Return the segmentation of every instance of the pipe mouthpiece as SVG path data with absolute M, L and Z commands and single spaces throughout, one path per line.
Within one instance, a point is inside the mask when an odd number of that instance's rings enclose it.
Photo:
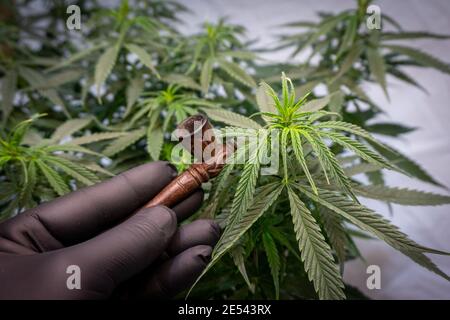
M 214 129 L 207 118 L 204 115 L 199 114 L 192 116 L 187 118 L 178 125 L 175 134 L 181 143 L 184 148 L 192 154 L 199 160 L 203 162 L 206 160 L 204 154 L 205 149 L 212 143 L 215 141 Z M 210 156 L 214 156 L 214 151 L 213 151 Z

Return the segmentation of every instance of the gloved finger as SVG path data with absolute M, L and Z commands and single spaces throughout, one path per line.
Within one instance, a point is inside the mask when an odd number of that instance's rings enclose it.
M 25 213 L 29 216 L 37 217 L 46 227 L 52 235 L 66 245 L 73 244 L 90 238 L 116 224 L 142 206 L 154 196 L 177 175 L 176 170 L 167 162 L 159 161 L 138 166 L 111 179 L 93 186 L 84 188 L 57 199 L 43 204 Z
M 188 288 L 192 285 L 211 259 L 212 247 L 205 245 L 199 245 L 186 250 L 174 257 L 166 261 L 154 270 L 145 281 L 140 289 L 137 293 L 137 298 L 157 298 L 161 299 L 170 298 L 183 290 Z
M 172 208 L 176 213 L 177 215 L 178 222 L 182 222 L 184 220 L 189 217 L 199 209 L 202 203 L 204 195 L 203 189 L 199 189 L 196 191 L 188 197 L 176 205 Z
M 212 220 L 203 219 L 201 220 L 197 220 L 185 225 L 180 226 L 172 238 L 170 243 L 166 251 L 170 256 L 174 256 L 192 247 L 199 245 L 207 245 L 212 247 L 216 244 L 219 239 L 221 233 L 220 228 L 218 224 Z
M 66 259 L 79 266 L 84 277 L 92 288 L 108 288 L 112 291 L 115 286 L 123 281 L 128 279 L 145 269 L 165 250 L 176 229 L 177 224 L 175 212 L 162 205 L 143 209 L 120 224 L 87 241 L 66 249 Z

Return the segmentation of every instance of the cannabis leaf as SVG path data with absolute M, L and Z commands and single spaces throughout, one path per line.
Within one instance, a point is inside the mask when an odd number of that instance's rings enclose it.
M 30 68 L 26 67 L 19 67 L 19 75 L 23 78 L 30 84 L 32 88 L 37 88 L 44 87 L 46 82 L 46 78 L 40 72 Z M 36 89 L 42 96 L 46 98 L 50 101 L 55 105 L 61 107 L 66 117 L 71 118 L 70 114 L 56 89 L 52 88 L 48 89 Z
M 245 145 L 239 145 L 231 161 L 213 181 L 204 185 L 207 200 L 198 216 L 216 219 L 224 231 L 206 272 L 211 273 L 198 285 L 195 298 L 230 299 L 255 298 L 343 298 L 341 273 L 348 258 L 361 257 L 353 238 L 376 236 L 427 268 L 447 278 L 427 257 L 428 253 L 446 254 L 414 243 L 388 221 L 356 201 L 362 197 L 403 205 L 438 205 L 450 202 L 450 196 L 385 185 L 384 169 L 395 170 L 436 186 L 445 187 L 408 156 L 374 139 L 372 133 L 398 137 L 415 129 L 406 125 L 376 120 L 384 110 L 365 92 L 366 85 L 376 82 L 387 92 L 389 76 L 427 92 L 418 79 L 407 73 L 408 67 L 429 67 L 449 74 L 448 63 L 426 52 L 403 44 L 416 39 L 449 40 L 447 35 L 405 30 L 390 16 L 382 14 L 383 25 L 393 26 L 390 30 L 368 30 L 363 19 L 369 1 L 359 1 L 357 6 L 338 13 L 319 13 L 318 20 L 287 23 L 288 27 L 301 30 L 281 36 L 277 49 L 289 49 L 293 55 L 306 54 L 301 64 L 296 59 L 258 63 L 257 50 L 249 50 L 254 42 L 244 40 L 244 28 L 221 19 L 216 23 L 205 23 L 197 34 L 180 33 L 180 12 L 188 12 L 187 7 L 172 1 L 147 1 L 136 7 L 124 0 L 116 9 L 99 3 L 81 8 L 91 28 L 75 37 L 70 33 L 39 32 L 42 25 L 57 25 L 60 21 L 58 3 L 49 0 L 45 13 L 29 19 L 24 1 L 16 3 L 15 18 L 2 21 L 0 55 L 1 108 L 0 145 L 0 219 L 4 219 L 71 191 L 97 182 L 150 160 L 170 160 L 174 143 L 167 139 L 177 123 L 200 112 L 208 115 L 219 128 L 216 138 L 245 139 Z M 356 182 L 357 174 L 364 174 L 370 185 Z M 29 116 L 44 112 L 47 117 Z M 102 97 L 104 106 L 97 104 Z
M 353 186 L 355 193 L 364 197 L 370 198 L 403 205 L 412 205 L 417 206 L 421 205 L 428 206 L 432 206 L 446 204 L 450 203 L 450 196 L 446 196 L 438 194 L 416 190 L 406 189 L 408 188 L 389 187 L 382 185 L 370 185 L 366 186 L 362 185 Z
M 2 81 L 1 93 L 2 97 L 2 116 L 3 124 L 5 124 L 12 110 L 13 106 L 13 100 L 15 96 L 17 83 L 17 72 L 11 69 L 5 76 Z
M 211 261 L 194 283 L 188 293 L 188 295 L 197 283 L 219 260 L 229 249 L 231 249 L 244 233 L 269 209 L 279 196 L 284 187 L 279 182 L 275 182 L 259 187 L 255 193 L 256 195 L 251 206 L 237 222 L 230 224 L 228 219 L 228 225 L 215 247 L 213 252 Z
M 435 68 L 445 73 L 450 74 L 450 65 L 442 61 L 437 58 L 417 49 L 403 46 L 395 45 L 384 45 L 383 47 L 390 49 L 391 51 L 405 55 L 417 62 L 421 65 Z
M 144 136 L 146 132 L 144 128 L 141 128 L 130 132 L 125 135 L 121 135 L 121 136 L 109 144 L 103 151 L 105 155 L 110 157 L 118 153 L 133 144 Z
M 313 282 L 320 299 L 344 299 L 345 297 L 343 290 L 344 286 L 338 269 L 331 253 L 331 249 L 325 240 L 320 228 L 310 212 L 305 205 L 289 186 L 288 190 L 291 213 L 295 231 L 301 254 L 309 279 Z
M 134 104 L 136 103 L 144 88 L 144 82 L 142 78 L 138 77 L 131 80 L 130 83 L 127 88 L 126 93 L 126 100 L 127 98 L 126 109 L 124 114 L 124 118 L 126 118 L 130 113 Z
M 59 141 L 65 137 L 67 137 L 87 126 L 92 120 L 91 118 L 87 118 L 83 119 L 72 119 L 65 122 L 58 127 L 54 132 L 50 138 L 49 142 L 52 143 Z
M 232 225 L 239 222 L 249 207 L 252 202 L 256 186 L 257 179 L 259 175 L 261 160 L 260 162 L 261 155 L 267 145 L 267 139 L 263 136 L 261 140 L 257 140 L 258 145 L 252 149 L 249 160 L 244 166 L 241 177 L 237 185 L 235 194 L 232 204 L 229 223 Z
M 43 161 L 42 161 L 38 159 L 35 161 L 37 165 L 44 175 L 51 186 L 56 192 L 60 196 L 65 194 L 69 192 L 69 188 L 59 174 L 49 166 Z
M 411 240 L 403 233 L 398 230 L 398 228 L 392 225 L 381 216 L 375 213 L 371 210 L 357 203 L 338 193 L 326 190 L 319 190 L 318 196 L 313 193 L 306 187 L 300 185 L 296 185 L 297 189 L 313 200 L 340 215 L 363 230 L 372 233 L 419 264 L 450 281 L 450 278 L 444 273 L 429 259 L 423 253 L 447 254 L 440 251 L 424 247 Z
M 98 133 L 88 134 L 84 136 L 74 138 L 70 140 L 70 144 L 77 145 L 79 145 L 88 144 L 105 140 L 108 140 L 120 137 L 126 135 L 126 133 L 122 132 L 100 132 L 102 133 Z
M 154 129 L 150 127 L 147 131 L 147 149 L 149 153 L 153 160 L 159 160 L 160 155 L 162 148 L 164 140 L 164 132 L 163 132 L 161 127 L 159 127 Z
M 258 123 L 246 117 L 228 110 L 216 108 L 201 108 L 202 111 L 206 113 L 208 117 L 215 121 L 223 122 L 229 125 L 245 128 L 258 129 L 262 128 Z
M 126 44 L 125 47 L 132 53 L 136 54 L 136 55 L 142 63 L 144 65 L 147 67 L 159 78 L 161 77 L 157 71 L 153 63 L 152 58 L 143 48 L 134 44 Z
M 369 64 L 369 67 L 375 79 L 381 86 L 386 96 L 388 96 L 386 85 L 385 65 L 383 57 L 382 57 L 380 52 L 375 48 L 368 48 L 367 53 L 368 60 Z
M 202 89 L 203 93 L 207 93 L 209 88 L 210 83 L 212 78 L 212 73 L 214 61 L 214 59 L 210 58 L 208 58 L 204 63 L 202 67 L 200 82 Z
M 230 250 L 230 253 L 232 257 L 234 262 L 242 276 L 248 287 L 250 291 L 254 292 L 255 285 L 250 282 L 245 265 L 244 252 L 244 247 L 238 245 L 236 246 Z
M 301 137 L 299 132 L 295 130 L 291 130 L 290 132 L 291 136 L 291 141 L 294 152 L 296 158 L 307 178 L 311 186 L 315 193 L 317 193 L 317 189 L 314 181 L 307 165 L 303 150 L 302 144 Z
M 81 159 L 73 155 L 80 154 L 92 156 L 95 158 L 103 156 L 94 151 L 70 142 L 61 142 L 89 124 L 92 119 L 74 119 L 68 120 L 56 128 L 49 139 L 43 139 L 39 137 L 34 141 L 30 139 L 25 139 L 33 124 L 41 115 L 36 115 L 31 118 L 21 122 L 7 135 L 6 139 L 0 138 L 0 161 L 2 170 L 8 173 L 4 180 L 11 182 L 13 192 L 4 200 L 13 204 L 18 211 L 34 206 L 46 197 L 40 189 L 47 184 L 58 195 L 63 195 L 69 192 L 72 178 L 84 185 L 91 185 L 100 181 L 99 176 L 93 172 L 102 172 L 102 174 L 111 175 L 108 171 L 95 164 L 94 160 Z M 6 216 L 13 213 L 10 207 L 5 207 L 2 216 Z M 41 172 L 45 179 L 37 179 L 37 171 Z
M 103 84 L 112 70 L 116 62 L 120 47 L 118 45 L 114 45 L 105 50 L 105 51 L 99 58 L 95 68 L 95 83 L 97 96 L 98 96 L 100 100 L 100 89 Z
M 343 219 L 338 215 L 334 212 L 323 207 L 318 211 L 323 222 L 324 228 L 330 242 L 331 248 L 335 250 L 336 254 L 338 260 L 341 265 L 341 271 L 343 268 L 343 264 L 345 261 L 346 252 L 347 236 L 346 231 L 343 226 Z
M 392 202 L 418 204 L 440 204 L 450 202 L 450 197 L 407 190 L 388 188 L 384 186 L 364 186 L 352 181 L 348 174 L 378 171 L 383 168 L 400 170 L 375 150 L 381 150 L 395 154 L 393 150 L 375 140 L 369 132 L 356 125 L 340 121 L 320 121 L 335 114 L 324 110 L 336 93 L 308 102 L 306 95 L 297 102 L 294 87 L 290 79 L 283 74 L 280 98 L 271 87 L 263 82 L 257 94 L 262 111 L 257 114 L 265 118 L 267 135 L 259 143 L 254 140 L 237 152 L 244 155 L 246 149 L 250 150 L 249 157 L 243 166 L 230 209 L 226 216 L 226 228 L 214 251 L 212 261 L 205 272 L 228 250 L 233 247 L 237 240 L 276 199 L 271 196 L 264 205 L 265 190 L 256 189 L 260 168 L 260 155 L 269 143 L 279 142 L 282 161 L 282 183 L 273 183 L 273 188 L 277 187 L 276 197 L 281 196 L 281 192 L 286 186 L 294 230 L 304 268 L 320 299 L 345 299 L 343 282 L 337 264 L 332 255 L 333 249 L 342 268 L 346 258 L 347 248 L 357 251 L 344 226 L 344 220 L 354 224 L 363 230 L 374 234 L 418 263 L 447 278 L 423 253 L 444 253 L 418 245 L 380 216 L 358 203 L 356 194 Z M 275 297 L 279 297 L 280 275 L 280 257 L 276 240 L 289 248 L 289 241 L 272 235 L 266 228 L 262 230 L 262 241 L 274 283 Z M 325 142 L 326 139 L 353 152 L 355 156 L 338 159 Z M 211 189 L 211 195 L 217 198 L 233 168 L 230 164 Z M 323 230 L 306 202 L 299 197 L 296 190 L 317 203 Z M 227 135 L 238 137 L 244 134 L 240 128 L 226 129 Z M 340 164 L 351 163 L 357 159 L 363 161 L 356 165 L 343 169 Z M 217 210 L 218 200 L 213 199 L 207 207 Z M 264 208 L 253 215 L 255 206 Z M 282 133 L 272 135 L 273 131 Z M 318 170 L 323 171 L 323 177 Z M 324 189 L 323 184 L 330 189 Z M 227 119 L 227 123 L 234 122 Z
M 263 244 L 273 279 L 275 288 L 275 295 L 276 299 L 279 299 L 279 284 L 280 262 L 280 258 L 279 253 L 274 240 L 269 232 L 264 232 L 262 236 Z
M 245 85 L 252 88 L 257 86 L 253 78 L 246 73 L 240 66 L 235 63 L 222 59 L 217 59 L 220 68 L 221 68 L 232 77 L 240 82 Z

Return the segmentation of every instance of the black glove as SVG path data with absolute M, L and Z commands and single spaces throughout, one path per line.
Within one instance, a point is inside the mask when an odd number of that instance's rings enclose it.
M 199 190 L 173 208 L 158 206 L 134 212 L 146 203 L 176 176 L 176 170 L 166 162 L 155 162 L 137 167 L 100 184 L 82 189 L 29 210 L 0 224 L 0 299 L 100 299 L 112 297 L 145 298 L 169 298 L 191 285 L 209 261 L 212 249 L 219 237 L 219 227 L 211 220 L 199 220 L 177 228 L 177 223 L 188 217 L 198 209 L 203 198 L 203 192 Z

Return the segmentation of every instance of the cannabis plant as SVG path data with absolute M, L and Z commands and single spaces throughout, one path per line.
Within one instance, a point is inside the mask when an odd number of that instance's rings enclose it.
M 113 175 L 97 164 L 97 159 L 103 155 L 81 146 L 87 139 L 81 139 L 63 140 L 75 132 L 88 125 L 91 119 L 84 119 L 68 120 L 57 128 L 49 138 L 43 138 L 37 130 L 32 130 L 31 125 L 41 115 L 36 115 L 28 120 L 21 122 L 9 133 L 5 139 L 0 138 L 0 162 L 4 175 L 0 184 L 2 192 L 2 209 L 0 217 L 4 218 L 16 214 L 24 209 L 31 208 L 43 201 L 49 200 L 57 196 L 61 196 L 73 190 L 80 183 L 82 187 L 101 182 L 101 177 Z M 40 176 L 46 178 L 41 180 Z
M 240 177 L 237 183 L 231 206 L 226 212 L 226 228 L 214 251 L 212 260 L 205 272 L 209 270 L 223 255 L 233 248 L 245 232 L 249 230 L 262 216 L 275 207 L 269 214 L 280 216 L 280 225 L 286 222 L 286 212 L 277 208 L 277 204 L 287 198 L 295 236 L 304 268 L 320 299 L 340 299 L 345 297 L 343 281 L 334 257 L 334 252 L 338 262 L 344 263 L 347 243 L 343 223 L 348 222 L 376 236 L 421 265 L 449 280 L 448 276 L 439 269 L 424 253 L 447 254 L 440 251 L 424 247 L 411 240 L 381 216 L 360 204 L 356 196 L 360 189 L 365 190 L 364 197 L 370 197 L 372 185 L 364 186 L 351 179 L 345 172 L 336 156 L 327 145 L 327 141 L 337 144 L 354 153 L 358 159 L 352 158 L 351 163 L 402 171 L 364 143 L 359 142 L 356 137 L 386 149 L 390 149 L 376 140 L 365 130 L 355 125 L 329 118 L 338 115 L 322 110 L 330 102 L 328 97 L 306 102 L 306 96 L 296 102 L 295 90 L 291 80 L 283 75 L 281 100 L 271 87 L 263 82 L 259 92 L 259 105 L 265 124 L 263 132 L 258 134 L 257 145 L 249 154 L 247 162 L 238 170 Z M 280 275 L 283 259 L 278 250 L 279 243 L 275 240 L 267 226 L 263 226 L 259 235 L 273 279 L 276 299 L 280 293 Z M 280 170 L 263 180 L 260 176 L 262 155 L 269 144 L 278 145 L 282 160 Z M 217 202 L 221 194 L 216 191 L 229 179 L 235 164 L 230 162 L 215 182 L 215 192 L 210 201 Z M 409 197 L 412 202 L 420 192 L 385 188 L 384 193 L 392 192 L 392 199 Z M 450 202 L 450 197 L 426 194 L 427 204 L 438 204 Z M 244 259 L 240 259 L 242 269 Z
M 301 32 L 281 36 L 279 48 L 292 48 L 292 57 L 305 53 L 307 57 L 303 63 L 284 67 L 290 78 L 298 80 L 296 91 L 301 94 L 314 89 L 319 85 L 324 85 L 327 92 L 337 92 L 328 109 L 342 114 L 344 120 L 358 125 L 372 133 L 395 137 L 411 132 L 413 128 L 395 122 L 381 122 L 375 118 L 383 112 L 383 108 L 366 94 L 363 85 L 376 82 L 382 88 L 387 98 L 389 97 L 386 79 L 390 76 L 427 92 L 419 82 L 404 71 L 404 67 L 429 67 L 450 75 L 450 66 L 438 58 L 416 48 L 404 45 L 404 40 L 428 39 L 441 40 L 450 39 L 448 35 L 417 31 L 406 31 L 391 17 L 384 12 L 380 15 L 381 29 L 369 29 L 366 25 L 367 18 L 366 11 L 372 0 L 358 0 L 357 8 L 337 13 L 319 13 L 319 22 L 305 21 L 288 23 L 284 27 L 301 29 Z M 421 180 L 439 186 L 443 186 L 411 159 L 397 151 L 394 153 L 387 150 L 378 149 L 391 161 L 395 161 L 397 165 L 410 175 Z M 367 172 L 368 177 L 374 182 L 382 182 L 383 178 L 379 171 Z M 277 81 L 277 76 L 267 77 L 267 81 Z M 262 74 L 266 75 L 267 67 Z
M 437 205 L 450 202 L 447 196 L 385 186 L 383 170 L 394 170 L 436 185 L 441 185 L 415 162 L 371 136 L 379 134 L 397 137 L 412 131 L 407 125 L 376 120 L 383 108 L 365 93 L 364 86 L 377 81 L 388 95 L 388 78 L 394 77 L 423 89 L 420 84 L 403 70 L 403 66 L 430 67 L 449 73 L 448 65 L 424 52 L 394 41 L 420 38 L 447 39 L 445 35 L 405 31 L 391 18 L 383 14 L 382 26 L 391 25 L 392 31 L 365 28 L 366 10 L 371 1 L 359 0 L 356 9 L 337 13 L 319 13 L 319 22 L 294 22 L 289 27 L 302 28 L 300 33 L 280 37 L 278 48 L 293 48 L 293 55 L 309 53 L 309 57 L 300 63 L 282 61 L 271 63 L 260 59 L 251 41 L 247 41 L 245 29 L 224 19 L 204 23 L 196 34 L 180 33 L 178 13 L 189 11 L 182 4 L 171 1 L 122 0 L 119 6 L 110 9 L 95 1 L 45 1 L 45 14 L 33 14 L 28 0 L 14 1 L 1 2 L 0 33 L 1 125 L 0 130 L 0 201 L 1 219 L 6 219 L 38 204 L 79 188 L 102 180 L 145 162 L 162 159 L 171 161 L 174 144 L 170 136 L 177 123 L 192 114 L 203 113 L 211 119 L 223 138 L 243 139 L 244 143 L 236 152 L 234 161 L 226 164 L 221 174 L 204 187 L 207 200 L 198 215 L 216 219 L 224 227 L 224 233 L 214 252 L 213 260 L 190 293 L 191 298 L 326 298 L 361 297 L 356 290 L 344 285 L 341 277 L 345 261 L 361 256 L 353 238 L 375 235 L 428 269 L 447 278 L 424 254 L 442 252 L 417 245 L 380 216 L 359 203 L 359 196 L 406 205 Z M 81 7 L 83 25 L 81 31 L 66 30 L 66 8 L 70 3 Z M 369 185 L 358 181 L 360 173 L 369 177 Z M 327 89 L 322 95 L 316 88 L 321 84 Z M 186 165 L 182 162 L 176 165 L 181 171 Z M 279 81 L 282 70 L 287 74 Z

